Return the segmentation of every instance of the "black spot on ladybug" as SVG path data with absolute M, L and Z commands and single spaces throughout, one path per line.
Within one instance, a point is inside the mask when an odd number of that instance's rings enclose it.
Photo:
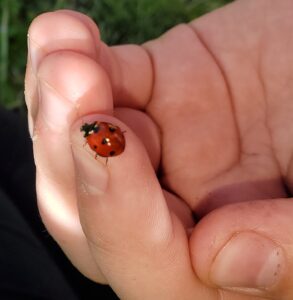
M 112 126 L 109 126 L 109 131 L 111 132 L 115 132 L 116 131 L 116 127 Z
M 97 149 L 97 145 L 92 146 L 95 148 L 93 149 Z
M 103 144 L 103 145 L 108 143 L 108 140 L 105 138 L 104 137 L 101 143 Z
M 115 155 L 115 151 L 113 150 L 112 151 L 111 150 L 109 154 L 111 155 L 109 156 L 114 156 Z

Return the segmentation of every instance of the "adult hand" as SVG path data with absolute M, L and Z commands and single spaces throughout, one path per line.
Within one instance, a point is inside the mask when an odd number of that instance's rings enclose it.
M 291 120 L 293 112 L 293 91 L 291 87 L 293 41 L 291 37 L 293 3 L 289 0 L 241 0 L 185 25 L 176 26 L 158 39 L 140 46 L 130 45 L 109 48 L 100 40 L 98 30 L 93 22 L 84 15 L 70 11 L 60 11 L 44 14 L 36 18 L 29 29 L 29 50 L 26 80 L 26 96 L 37 171 L 37 188 L 39 209 L 45 225 L 75 266 L 86 276 L 97 282 L 110 284 L 121 299 L 244 299 L 293 299 L 293 207 L 288 195 L 293 186 L 292 149 L 293 126 Z M 108 165 L 103 158 L 95 160 L 94 153 L 86 146 L 79 128 L 84 121 L 108 121 L 125 130 L 126 148 L 122 155 L 109 159 Z M 197 225 L 193 223 L 192 212 L 201 220 Z M 159 180 L 156 174 L 160 166 Z

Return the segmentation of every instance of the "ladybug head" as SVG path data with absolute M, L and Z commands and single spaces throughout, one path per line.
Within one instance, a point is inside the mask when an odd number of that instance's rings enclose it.
M 86 137 L 93 133 L 96 133 L 98 130 L 98 126 L 97 122 L 95 122 L 88 124 L 89 123 L 85 123 L 81 126 L 80 131 L 83 132 L 84 132 L 84 137 Z

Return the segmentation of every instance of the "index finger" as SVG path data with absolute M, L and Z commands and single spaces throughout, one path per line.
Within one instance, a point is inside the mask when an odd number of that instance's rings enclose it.
M 73 47 L 74 51 L 80 51 L 81 52 L 96 60 L 104 69 L 109 77 L 113 93 L 114 105 L 120 107 L 129 107 L 137 109 L 144 109 L 148 102 L 151 96 L 153 83 L 153 73 L 151 60 L 147 51 L 142 47 L 138 45 L 128 45 L 108 47 L 105 43 L 100 40 L 100 35 L 98 27 L 90 18 L 83 14 L 78 12 L 67 10 L 62 10 L 55 12 L 46 14 L 47 20 L 51 17 L 52 21 L 50 27 L 46 27 L 44 32 L 38 31 L 38 41 L 37 54 L 33 64 L 33 68 L 37 67 L 46 55 L 50 53 L 61 50 L 69 50 Z M 92 40 L 92 47 L 88 47 L 88 42 L 78 44 L 79 50 L 76 47 L 75 41 L 69 39 L 64 43 L 59 33 L 66 34 L 66 29 L 60 30 L 63 27 L 55 21 L 59 19 L 63 23 L 64 18 L 70 20 L 69 15 L 73 21 L 75 19 L 83 24 L 88 30 L 86 36 L 87 40 Z M 29 31 L 29 36 L 35 36 L 34 30 L 42 21 L 42 17 L 38 17 L 32 24 Z

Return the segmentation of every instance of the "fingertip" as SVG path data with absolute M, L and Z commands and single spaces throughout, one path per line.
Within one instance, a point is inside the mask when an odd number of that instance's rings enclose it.
M 29 54 L 33 70 L 36 72 L 40 63 L 45 56 L 52 52 L 63 50 L 68 50 L 75 51 L 96 59 L 97 55 L 96 41 L 94 40 L 91 32 L 87 26 L 77 18 L 69 14 L 60 12 L 46 12 L 36 17 L 31 24 L 28 31 L 28 42 Z
M 281 199 L 238 203 L 217 209 L 210 213 L 198 223 L 192 233 L 190 240 L 190 251 L 193 268 L 198 277 L 209 286 L 237 292 L 243 294 L 266 297 L 274 297 L 278 295 L 279 300 L 283 294 L 285 298 L 292 293 L 287 283 L 291 276 L 292 263 L 290 257 L 292 240 L 288 215 L 288 203 Z M 274 218 L 268 218 L 271 214 Z M 287 215 L 285 208 L 287 206 Z
M 154 81 L 154 72 L 151 59 L 146 49 L 138 45 L 127 45 L 107 47 L 105 44 L 102 44 L 99 60 L 109 75 L 113 89 L 114 98 L 116 106 L 133 108 L 138 109 L 145 109 L 152 96 Z
M 107 163 L 105 158 L 97 156 L 97 162 L 95 159 L 96 151 L 91 150 L 88 145 L 82 148 L 87 154 L 87 158 L 92 160 L 92 164 L 87 164 L 87 168 L 98 168 L 97 164 L 102 163 L 109 173 L 109 179 L 106 192 L 102 194 L 96 193 L 94 197 L 88 193 L 84 193 L 80 194 L 80 205 L 85 207 L 80 211 L 85 214 L 80 218 L 95 228 L 104 228 L 104 231 L 115 235 L 113 242 L 118 240 L 126 234 L 128 234 L 129 228 L 141 239 L 147 239 L 147 232 L 152 232 L 153 237 L 159 233 L 166 232 L 159 237 L 164 240 L 168 235 L 166 231 L 170 233 L 172 227 L 168 209 L 160 186 L 150 160 L 144 146 L 131 129 L 118 119 L 108 115 L 96 114 L 92 114 L 81 117 L 72 127 L 72 147 L 88 143 L 80 130 L 81 125 L 85 123 L 90 124 L 96 122 L 104 122 L 119 127 L 125 136 L 125 150 L 120 154 L 113 157 L 108 157 Z M 118 222 L 119 227 L 114 233 L 113 219 Z M 141 237 L 141 231 L 145 231 L 145 236 Z M 99 210 L 103 207 L 103 213 Z M 83 155 L 80 151 L 78 155 Z
M 112 105 L 105 104 L 103 108 L 103 99 L 112 104 L 112 95 L 109 80 L 103 68 L 94 60 L 82 54 L 74 52 L 75 51 L 62 50 L 46 56 L 40 66 L 37 74 L 39 80 L 46 82 L 71 102 L 82 101 L 87 103 L 88 110 L 91 110 L 91 104 L 98 100 L 100 107 L 100 111 L 112 109 Z

